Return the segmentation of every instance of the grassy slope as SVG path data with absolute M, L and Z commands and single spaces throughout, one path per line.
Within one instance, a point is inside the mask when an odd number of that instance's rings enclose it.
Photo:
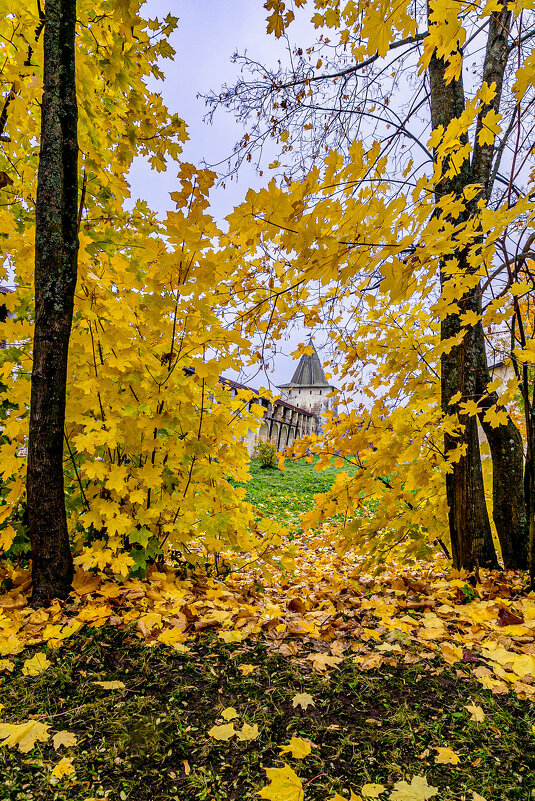
M 332 467 L 318 472 L 313 466 L 302 459 L 295 462 L 286 460 L 284 470 L 272 469 L 262 469 L 257 459 L 253 460 L 251 466 L 252 480 L 247 486 L 247 500 L 257 507 L 264 514 L 275 516 L 282 523 L 294 522 L 298 525 L 298 515 L 313 508 L 315 494 L 328 492 L 341 468 Z M 351 474 L 353 468 L 346 471 Z

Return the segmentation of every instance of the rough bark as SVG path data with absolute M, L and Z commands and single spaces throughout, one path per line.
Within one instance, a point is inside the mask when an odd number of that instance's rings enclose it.
M 528 446 L 526 460 L 524 479 L 524 489 L 526 500 L 527 535 L 528 537 L 528 563 L 531 589 L 535 591 L 535 505 L 534 501 L 535 495 L 535 460 L 533 444 L 535 439 L 535 417 L 534 410 L 532 405 L 529 416 L 528 423 L 529 428 L 528 439 Z
M 446 433 L 444 443 L 446 455 L 459 446 L 465 447 L 465 454 L 452 464 L 446 478 L 446 490 L 449 509 L 449 523 L 453 562 L 456 568 L 498 567 L 485 498 L 476 418 L 458 416 L 462 429 L 458 434 Z M 459 401 L 451 401 L 460 392 L 460 401 L 474 399 L 476 388 L 479 343 L 472 327 L 466 329 L 462 342 L 441 356 L 441 399 L 443 412 L 448 415 L 459 415 Z M 443 124 L 445 129 L 451 120 L 460 117 L 465 107 L 465 99 L 462 78 L 447 85 L 445 78 L 446 63 L 433 54 L 429 68 L 432 125 L 434 129 Z M 479 286 L 469 291 L 458 301 L 459 311 L 447 315 L 441 322 L 441 341 L 450 340 L 461 331 L 460 315 L 467 311 L 477 311 L 480 307 Z M 466 161 L 455 178 L 444 180 L 437 188 L 437 197 L 451 192 L 458 193 L 473 180 L 470 165 Z M 447 272 L 448 262 L 444 262 L 440 275 L 443 290 L 450 279 Z M 456 253 L 460 270 L 467 269 L 465 252 Z
M 483 329 L 480 323 L 478 335 L 481 343 L 478 349 L 479 359 L 477 374 L 477 394 L 482 412 L 478 417 L 490 447 L 493 467 L 493 517 L 499 541 L 503 563 L 506 569 L 528 569 L 528 511 L 526 507 L 526 499 L 530 495 L 525 493 L 524 464 L 524 456 L 522 435 L 509 416 L 505 424 L 494 427 L 485 419 L 485 414 L 488 409 L 496 406 L 500 408 L 499 397 L 496 392 L 489 393 L 487 389 L 490 379 L 485 350 Z
M 493 518 L 497 532 L 505 569 L 526 569 L 528 565 L 528 534 L 523 472 L 524 468 L 524 459 L 522 435 L 509 416 L 505 424 L 495 427 L 486 422 L 484 412 L 494 406 L 499 406 L 499 398 L 496 392 L 487 393 L 490 377 L 486 354 L 483 327 L 478 325 L 474 333 L 479 339 L 477 377 L 477 393 L 483 412 L 479 418 L 490 447 L 493 466 Z M 490 17 L 483 73 L 483 79 L 489 86 L 495 83 L 496 91 L 495 97 L 481 111 L 477 121 L 472 164 L 473 181 L 482 185 L 489 199 L 492 189 L 491 173 L 495 150 L 492 144 L 479 145 L 478 134 L 483 125 L 482 119 L 490 109 L 499 112 L 505 71 L 509 52 L 509 29 L 512 13 L 503 3 L 501 8 Z
M 447 433 L 445 437 L 445 453 L 449 453 L 462 444 L 466 450 L 465 455 L 452 464 L 451 471 L 446 476 L 446 490 L 449 509 L 449 523 L 453 562 L 456 569 L 465 568 L 471 570 L 479 566 L 493 568 L 498 567 L 485 497 L 476 417 L 460 415 L 458 402 L 452 402 L 452 398 L 460 392 L 462 401 L 474 398 L 477 391 L 477 366 L 479 359 L 480 344 L 473 328 L 465 330 L 464 340 L 441 357 L 441 386 L 442 408 L 445 414 L 458 416 L 463 429 L 460 434 L 454 435 Z M 452 338 L 461 330 L 459 314 L 450 314 L 441 323 L 441 337 L 443 341 Z M 477 292 L 473 291 L 466 294 L 459 303 L 460 312 L 476 311 L 480 304 Z M 443 274 L 443 285 L 448 280 Z
M 455 393 L 461 392 L 462 400 L 478 399 L 483 412 L 478 416 L 490 446 L 493 466 L 493 518 L 500 543 L 505 568 L 526 569 L 528 562 L 528 521 L 530 517 L 526 504 L 529 499 L 529 478 L 523 476 L 524 466 L 522 435 L 509 416 L 503 425 L 492 427 L 485 419 L 485 411 L 499 404 L 498 394 L 487 390 L 490 379 L 482 324 L 478 324 L 466 331 L 464 341 L 442 358 L 442 405 L 445 412 L 455 414 L 457 409 L 448 402 Z M 474 504 L 473 517 L 464 533 L 474 544 L 476 551 L 483 547 L 491 562 L 495 561 L 489 543 L 488 515 L 483 514 L 482 505 L 484 501 L 480 462 L 479 446 L 472 428 L 475 424 L 468 424 L 463 441 L 467 447 L 466 462 L 458 464 L 447 478 L 447 489 L 454 561 L 459 566 L 470 567 L 475 561 L 482 565 L 477 553 L 470 556 L 469 544 L 460 545 L 459 536 L 463 508 L 467 514 L 469 502 Z M 492 189 L 492 167 L 495 154 L 494 145 L 478 143 L 478 134 L 483 125 L 483 118 L 490 110 L 499 111 L 504 77 L 509 51 L 509 30 L 511 12 L 504 2 L 490 18 L 482 78 L 489 86 L 495 84 L 496 95 L 480 112 L 477 122 L 472 160 L 464 164 L 460 174 L 440 187 L 438 192 L 460 192 L 469 183 L 480 183 L 486 196 L 490 197 Z M 434 57 L 429 68 L 433 128 L 440 124 L 446 126 L 450 120 L 460 115 L 466 106 L 462 80 L 445 85 L 444 76 L 445 63 Z M 461 311 L 472 310 L 481 316 L 481 294 L 478 286 L 460 301 Z M 442 322 L 442 340 L 452 336 L 460 330 L 458 315 L 454 315 Z M 459 441 L 446 436 L 445 449 L 450 451 Z M 475 480 L 476 485 L 468 489 L 466 482 Z M 442 282 L 443 287 L 448 276 L 443 275 Z
M 69 544 L 64 497 L 63 448 L 68 348 L 72 321 L 74 294 L 76 284 L 78 244 L 77 217 L 78 182 L 77 109 L 75 79 L 75 40 L 76 0 L 47 0 L 44 39 L 44 83 L 41 116 L 41 141 L 36 208 L 35 273 L 35 319 L 27 482 L 28 518 L 31 542 L 33 589 L 33 603 L 40 604 L 53 597 L 65 597 L 69 592 L 73 574 L 73 564 Z

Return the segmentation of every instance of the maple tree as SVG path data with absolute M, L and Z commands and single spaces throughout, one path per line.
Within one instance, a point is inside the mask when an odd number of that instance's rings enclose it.
M 493 328 L 513 324 L 515 298 L 529 289 L 516 279 L 515 260 L 527 251 L 533 207 L 529 133 L 533 101 L 532 13 L 524 3 L 464 4 L 430 3 L 428 11 L 405 3 L 340 4 L 334 1 L 294 4 L 313 11 L 312 22 L 321 32 L 319 47 L 346 59 L 338 70 L 304 61 L 302 50 L 291 72 L 268 73 L 248 90 L 245 81 L 223 96 L 223 102 L 257 113 L 281 143 L 284 180 L 249 196 L 230 218 L 250 267 L 244 305 L 250 296 L 250 330 L 271 324 L 274 339 L 300 307 L 305 325 L 325 324 L 339 360 L 332 363 L 349 394 L 364 382 L 367 405 L 332 419 L 324 442 L 313 443 L 325 465 L 332 454 L 358 467 L 361 475 L 336 484 L 311 521 L 330 515 L 343 502 L 352 521 L 345 530 L 348 544 L 364 532 L 362 548 L 376 553 L 404 543 L 410 552 L 423 554 L 429 541 L 450 539 L 456 567 L 497 566 L 482 468 L 492 483 L 493 520 L 505 567 L 526 568 L 532 494 L 525 483 L 522 435 L 509 410 L 518 386 L 490 378 L 486 344 L 497 341 Z M 268 1 L 269 31 L 280 37 L 294 19 L 294 12 L 278 0 Z M 316 138 L 315 165 L 295 176 L 292 148 L 301 167 L 301 138 L 304 124 Z M 369 519 L 364 527 L 357 517 L 365 497 L 380 503 L 372 525 L 379 537 L 371 539 Z M 477 423 L 483 427 L 492 455 L 492 475 L 481 461 Z M 352 139 L 349 124 L 333 129 L 328 121 L 342 116 L 347 99 L 358 136 Z M 482 53 L 465 92 L 462 73 L 475 50 Z M 398 88 L 411 72 L 422 76 L 410 98 Z M 258 126 L 243 144 L 249 153 L 258 141 Z M 321 105 L 330 84 L 338 106 Z M 428 105 L 428 142 L 422 143 L 425 122 L 419 116 Z M 384 89 L 384 73 L 391 74 L 395 89 Z M 260 276 L 269 276 L 269 291 L 262 294 Z M 328 119 L 317 127 L 311 108 Z M 347 89 L 350 78 L 357 82 L 358 94 Z M 312 441 L 294 449 L 304 456 Z
M 178 21 L 171 14 L 163 21 L 142 19 L 138 3 L 119 4 L 106 0 L 98 4 L 78 3 L 76 34 L 79 164 L 81 178 L 76 205 L 79 273 L 70 342 L 65 426 L 61 426 L 62 448 L 55 440 L 56 456 L 63 460 L 63 477 L 50 501 L 61 518 L 65 483 L 68 530 L 76 564 L 122 574 L 143 569 L 169 545 L 182 548 L 191 564 L 231 545 L 237 550 L 250 548 L 256 538 L 273 529 L 269 520 L 255 532 L 251 507 L 243 502 L 244 491 L 232 482 L 245 479 L 248 456 L 243 437 L 258 425 L 261 411 L 250 392 L 234 394 L 220 380 L 221 371 L 241 365 L 251 346 L 226 321 L 228 262 L 217 258 L 219 230 L 206 211 L 214 174 L 177 161 L 186 135 L 185 123 L 165 107 L 160 96 L 147 88 L 149 77 L 162 78 L 158 60 L 174 54 L 168 40 Z M 42 50 L 32 46 L 29 59 L 25 31 L 42 29 L 41 6 L 18 3 L 5 13 L 2 134 L 3 203 L 1 209 L 3 263 L 16 287 L 6 300 L 10 314 L 4 332 L 9 345 L 2 353 L 3 401 L 9 405 L 1 443 L 3 492 L 1 546 L 13 555 L 27 551 L 25 512 L 25 446 L 28 434 L 29 378 L 33 363 L 32 340 L 35 318 L 31 274 L 31 242 L 36 228 L 32 208 L 37 179 L 39 134 L 33 109 L 40 101 L 43 77 Z M 141 201 L 129 210 L 128 171 L 135 156 L 146 156 L 154 169 L 164 169 L 167 161 L 177 162 L 180 189 L 173 194 L 175 209 L 162 221 Z M 59 585 L 42 590 L 44 597 L 63 592 L 70 582 L 68 566 Z

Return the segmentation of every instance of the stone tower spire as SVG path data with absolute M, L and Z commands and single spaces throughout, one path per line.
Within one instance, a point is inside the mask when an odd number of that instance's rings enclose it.
M 313 413 L 315 417 L 316 433 L 321 433 L 322 425 L 322 413 L 330 409 L 335 409 L 334 399 L 327 396 L 336 388 L 326 380 L 322 365 L 311 336 L 307 346 L 312 346 L 312 354 L 302 354 L 291 381 L 278 386 L 282 393 L 282 398 Z

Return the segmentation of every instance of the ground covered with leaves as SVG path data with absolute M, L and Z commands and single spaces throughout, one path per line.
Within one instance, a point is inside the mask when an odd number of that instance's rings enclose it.
M 228 646 L 213 635 L 201 638 L 186 654 L 161 646 L 146 648 L 132 630 L 90 629 L 48 654 L 51 665 L 37 676 L 21 675 L 25 656 L 16 656 L 14 671 L 2 680 L 3 720 L 20 719 L 21 712 L 48 724 L 51 732 L 70 732 L 77 743 L 54 748 L 54 739 L 39 743 L 27 754 L 10 748 L 0 750 L 3 780 L 0 797 L 7 799 L 73 798 L 146 799 L 252 799 L 267 783 L 265 769 L 288 767 L 300 779 L 293 790 L 266 797 L 297 800 L 303 786 L 306 799 L 355 798 L 364 790 L 364 798 L 425 799 L 437 787 L 439 799 L 529 799 L 535 773 L 534 707 L 511 694 L 495 696 L 467 675 L 467 666 L 455 670 L 432 659 L 428 665 L 392 664 L 364 673 L 352 659 L 327 672 L 314 670 L 311 663 L 282 656 L 261 642 Z M 293 740 L 293 750 L 300 755 L 299 743 L 310 741 L 310 754 L 301 759 L 280 751 Z M 72 758 L 72 769 L 56 780 L 51 774 L 61 759 Z
M 388 571 L 377 577 L 364 575 L 350 559 L 313 549 L 296 561 L 294 571 L 232 575 L 225 579 L 183 579 L 171 568 L 153 572 L 144 580 L 111 581 L 97 574 L 77 572 L 71 599 L 34 611 L 27 605 L 28 574 L 4 569 L 0 619 L 1 691 L 0 756 L 4 778 L 0 798 L 27 799 L 246 799 L 260 796 L 277 801 L 377 798 L 392 801 L 529 799 L 535 784 L 535 598 L 526 594 L 521 574 L 484 574 L 479 585 L 436 564 L 425 568 Z
M 391 564 L 373 575 L 355 554 L 338 554 L 321 535 L 299 529 L 299 514 L 312 506 L 318 472 L 298 465 L 287 473 L 258 470 L 250 488 L 256 505 L 285 524 L 290 533 L 284 560 L 264 562 L 259 554 L 225 577 L 186 572 L 180 561 L 150 570 L 144 579 L 119 579 L 100 572 L 77 570 L 70 599 L 35 610 L 29 605 L 30 573 L 18 565 L 0 566 L 0 800 L 29 801 L 33 799 L 135 801 L 163 798 L 187 801 L 266 798 L 272 801 L 428 801 L 527 801 L 535 796 L 535 599 L 521 573 L 482 572 L 478 577 L 451 571 L 444 558 L 410 567 Z M 334 474 L 319 474 L 325 484 L 334 481 Z

